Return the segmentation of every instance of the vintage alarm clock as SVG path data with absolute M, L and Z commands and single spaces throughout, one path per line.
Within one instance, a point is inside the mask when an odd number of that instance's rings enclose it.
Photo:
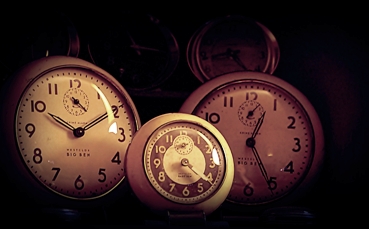
M 293 86 L 282 79 L 266 73 L 245 71 L 225 74 L 208 81 L 195 90 L 186 100 L 181 107 L 180 111 L 198 116 L 214 125 L 223 135 L 229 144 L 233 156 L 235 173 L 232 187 L 223 206 L 239 211 L 257 211 L 275 206 L 282 206 L 294 203 L 311 189 L 320 172 L 324 158 L 324 136 L 322 126 L 318 114 L 307 98 Z
M 210 20 L 195 31 L 187 45 L 187 63 L 194 74 L 202 83 L 220 75 L 236 71 L 251 71 L 264 72 L 272 74 L 278 65 L 280 53 L 278 42 L 272 32 L 264 24 L 242 15 L 227 15 L 227 16 L 215 18 Z
M 6 83 L 1 92 L 1 146 L 2 168 L 6 171 L 10 181 L 29 199 L 52 206 L 77 207 L 88 207 L 106 204 L 121 196 L 127 190 L 126 173 L 124 166 L 125 154 L 133 135 L 141 125 L 138 113 L 132 100 L 127 92 L 115 78 L 102 69 L 86 61 L 74 57 L 60 56 L 49 56 L 34 61 L 26 65 L 13 74 Z
M 180 216 L 191 221 L 198 216 L 206 216 L 213 212 L 224 202 L 232 184 L 234 172 L 233 159 L 227 142 L 221 133 L 210 123 L 194 115 L 181 113 L 166 113 L 158 116 L 148 121 L 136 132 L 128 149 L 125 161 L 128 181 L 133 192 L 143 204 L 158 215 L 163 216 Z

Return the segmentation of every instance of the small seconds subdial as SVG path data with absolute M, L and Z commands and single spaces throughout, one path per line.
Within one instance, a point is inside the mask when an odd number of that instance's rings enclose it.
M 238 111 L 238 115 L 239 119 L 244 125 L 249 126 L 255 126 L 258 120 L 262 115 L 264 111 L 264 109 L 259 102 L 258 102 L 254 100 L 247 100 L 240 105 Z
M 71 88 L 67 90 L 67 91 L 64 95 L 63 99 L 63 103 L 66 110 L 71 114 L 77 116 L 84 114 L 88 110 L 89 106 L 89 101 L 88 97 L 84 91 L 79 88 Z
M 180 135 L 176 137 L 173 144 L 175 148 L 176 152 L 182 155 L 186 155 L 190 153 L 193 149 L 194 144 L 192 139 L 189 137 L 185 135 Z

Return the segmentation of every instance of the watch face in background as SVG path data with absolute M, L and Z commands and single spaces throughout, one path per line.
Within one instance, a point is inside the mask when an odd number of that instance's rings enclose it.
M 251 71 L 264 72 L 272 74 L 276 68 L 279 61 L 279 57 L 280 53 L 278 44 L 273 34 L 267 27 L 252 19 L 239 15 L 228 15 L 230 16 L 216 18 L 209 21 L 199 28 L 192 36 L 188 44 L 187 51 L 187 62 L 192 71 L 198 79 L 202 82 L 206 81 L 223 74 L 238 71 Z
M 179 48 L 176 39 L 168 27 L 161 23 L 160 18 L 156 18 L 155 15 L 146 14 L 141 12 L 117 10 L 105 17 L 98 17 L 99 22 L 88 32 L 88 51 L 91 61 L 104 69 L 114 76 L 126 89 L 135 91 L 155 88 L 162 84 L 172 73 L 177 66 L 179 59 Z

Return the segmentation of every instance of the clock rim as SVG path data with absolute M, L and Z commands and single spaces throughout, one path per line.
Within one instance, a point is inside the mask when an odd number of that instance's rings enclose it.
M 127 179 L 132 191 L 139 200 L 152 211 L 159 215 L 166 216 L 168 211 L 179 212 L 188 212 L 203 211 L 207 215 L 216 210 L 224 201 L 230 190 L 234 175 L 234 168 L 233 159 L 227 142 L 221 134 L 213 125 L 194 115 L 178 112 L 162 114 L 146 122 L 135 135 L 129 147 L 126 156 Z M 217 190 L 208 198 L 201 202 L 192 204 L 186 204 L 174 202 L 161 195 L 151 184 L 147 177 L 144 166 L 144 159 L 146 145 L 152 134 L 159 128 L 168 123 L 172 123 L 175 122 L 190 122 L 201 127 L 206 129 L 216 137 L 223 149 L 225 161 L 225 170 L 223 179 Z
M 0 132 L 0 143 L 5 149 L 1 152 L 6 155 L 5 159 L 1 161 L 1 165 L 5 172 L 10 183 L 12 183 L 18 192 L 15 194 L 21 195 L 27 200 L 38 205 L 43 206 L 55 205 L 60 207 L 87 208 L 109 205 L 119 198 L 128 193 L 128 183 L 125 175 L 121 182 L 105 193 L 100 195 L 96 198 L 83 199 L 67 197 L 52 190 L 40 183 L 28 169 L 20 155 L 16 138 L 15 124 L 18 105 L 23 95 L 25 89 L 39 76 L 56 69 L 67 68 L 81 68 L 103 77 L 113 85 L 125 98 L 130 107 L 134 116 L 136 129 L 133 134 L 141 127 L 141 121 L 137 109 L 132 99 L 126 89 L 112 76 L 107 72 L 99 67 L 91 63 L 76 57 L 66 56 L 48 56 L 28 63 L 16 71 L 5 83 L 1 89 L 0 94 L 0 103 L 3 108 L 0 113 L 0 123 L 3 128 Z
M 312 188 L 317 181 L 321 172 L 323 166 L 325 154 L 325 140 L 323 128 L 318 114 L 312 104 L 304 94 L 291 84 L 286 81 L 271 74 L 260 72 L 242 71 L 223 74 L 208 81 L 201 85 L 189 95 L 180 108 L 179 112 L 192 113 L 196 109 L 198 104 L 208 95 L 219 88 L 231 83 L 246 80 L 264 81 L 277 86 L 292 95 L 302 106 L 310 120 L 312 129 L 314 136 L 313 142 L 315 143 L 314 148 L 314 153 L 309 170 L 306 175 L 297 187 L 296 187 L 289 193 L 273 201 L 257 204 L 250 204 L 236 203 L 227 199 L 226 200 L 223 205 L 227 209 L 245 212 L 249 212 L 260 211 L 275 206 L 279 206 L 292 203 L 298 200 L 307 194 Z

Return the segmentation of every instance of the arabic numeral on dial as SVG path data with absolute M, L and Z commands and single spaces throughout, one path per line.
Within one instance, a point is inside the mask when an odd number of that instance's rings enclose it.
M 288 119 L 291 120 L 291 121 L 287 128 L 290 129 L 295 129 L 296 128 L 295 125 L 295 118 L 293 116 L 289 116 Z
M 52 180 L 53 181 L 55 181 L 59 174 L 61 169 L 59 168 L 54 168 L 56 167 L 52 168 L 52 171 L 56 171 Z
M 34 149 L 34 151 L 33 160 L 35 164 L 39 164 L 41 163 L 43 158 L 42 159 L 41 153 L 42 153 L 40 149 L 38 148 Z
M 25 126 L 25 130 L 29 135 L 29 137 L 33 137 L 32 136 L 35 132 L 35 126 L 33 124 L 29 123 Z
M 165 180 L 165 173 L 162 171 L 158 173 L 158 179 L 160 182 L 164 182 Z
M 153 162 L 155 166 L 155 168 L 158 168 L 159 167 L 161 163 L 160 159 L 156 158 L 155 158 Z
M 84 183 L 82 179 L 81 180 L 81 175 L 79 175 L 76 179 L 74 183 L 75 188 L 78 190 L 82 190 L 84 187 Z
M 268 183 L 268 189 L 273 190 L 275 190 L 277 188 L 277 184 L 276 179 L 278 178 L 274 177 L 270 177 L 267 183 Z
M 166 135 L 165 138 L 167 143 L 172 142 L 173 142 L 173 136 L 171 135 Z
M 293 161 L 290 161 L 285 167 L 283 170 L 284 172 L 288 172 L 292 174 L 293 173 L 294 173 L 293 165 Z
M 247 92 L 246 95 L 246 100 L 256 100 L 258 96 L 256 92 Z
M 162 146 L 155 145 L 155 153 L 165 153 L 166 151 L 166 147 L 161 145 Z
M 111 161 L 113 163 L 117 163 L 119 165 L 121 163 L 119 151 L 113 156 L 113 157 Z
M 77 79 L 73 79 L 75 80 L 70 80 L 70 88 L 73 88 L 74 85 L 76 85 L 76 88 L 80 88 L 81 86 L 81 81 Z
M 182 191 L 183 196 L 189 196 L 190 195 L 190 191 L 188 189 L 186 185 Z
M 48 91 L 50 95 L 54 93 L 56 96 L 58 93 L 58 85 L 56 84 L 55 83 L 53 88 L 51 83 L 48 83 Z
M 124 129 L 123 128 L 119 128 L 119 130 L 122 132 L 120 132 L 122 137 L 117 140 L 120 142 L 124 142 L 126 138 L 125 139 Z
M 101 182 L 105 182 L 106 181 L 106 177 L 105 170 L 107 169 L 101 168 L 100 167 L 98 174 L 98 175 L 102 177 L 103 178 L 99 178 L 98 181 Z
M 224 107 L 230 106 L 228 107 L 233 107 L 233 97 L 230 97 L 229 100 L 227 96 L 225 96 L 224 99 Z
M 205 120 L 213 124 L 219 123 L 220 119 L 220 115 L 216 113 L 210 113 L 210 115 L 207 111 L 205 114 Z
M 299 152 L 301 148 L 300 141 L 300 139 L 298 138 L 294 138 L 295 142 L 295 146 L 297 146 L 291 150 L 294 152 Z
M 243 192 L 245 196 L 252 196 L 254 192 L 254 189 L 252 188 L 250 183 L 249 183 L 244 187 Z
M 46 109 L 46 104 L 42 101 L 36 101 L 36 102 L 33 100 L 31 100 L 31 112 L 36 112 L 34 111 L 40 112 L 40 113 L 45 111 Z
M 198 186 L 197 192 L 198 191 L 200 193 L 202 193 L 204 191 L 203 184 L 204 183 L 198 183 L 197 187 Z
M 113 105 L 112 107 L 113 115 L 114 113 L 114 118 L 119 118 L 118 111 L 119 108 L 117 106 Z

